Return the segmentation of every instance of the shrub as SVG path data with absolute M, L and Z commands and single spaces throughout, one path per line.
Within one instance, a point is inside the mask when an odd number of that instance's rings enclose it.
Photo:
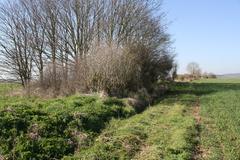
M 91 50 L 86 58 L 82 62 L 78 68 L 81 69 L 78 80 L 81 84 L 85 86 L 85 90 L 88 90 L 92 92 L 99 92 L 103 91 L 110 95 L 119 96 L 125 96 L 130 92 L 136 92 L 140 89 L 145 88 L 147 91 L 152 92 L 156 83 L 160 80 L 166 80 L 172 68 L 173 64 L 173 57 L 168 54 L 160 54 L 147 46 L 139 43 L 135 43 L 119 47 L 113 44 L 109 46 L 110 45 L 102 45 Z

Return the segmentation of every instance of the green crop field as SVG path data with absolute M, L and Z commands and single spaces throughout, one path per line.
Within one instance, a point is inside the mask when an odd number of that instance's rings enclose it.
M 135 112 L 134 108 L 126 104 L 126 100 L 122 99 L 112 98 L 102 99 L 96 96 L 86 96 L 76 95 L 68 97 L 47 100 L 31 97 L 10 96 L 11 91 L 12 93 L 19 85 L 7 84 L 0 84 L 0 156 L 9 159 L 88 159 L 92 160 L 125 159 L 153 160 L 162 159 L 180 159 L 229 160 L 240 159 L 240 79 L 214 79 L 212 80 L 201 80 L 190 83 L 178 83 L 172 86 L 166 95 L 157 100 L 155 104 L 151 106 L 141 113 Z
M 224 79 L 222 80 L 217 80 L 216 83 L 210 83 L 207 81 L 203 81 L 197 86 L 203 90 L 205 90 L 209 92 L 202 95 L 200 100 L 201 104 L 202 127 L 201 130 L 201 145 L 202 155 L 203 159 L 224 159 L 228 160 L 233 159 L 240 159 L 240 79 Z
M 177 87 L 180 92 L 188 92 L 194 95 L 198 96 L 199 100 L 200 110 L 200 115 L 201 119 L 200 123 L 198 151 L 198 159 L 207 159 L 205 160 L 213 159 L 223 159 L 225 160 L 240 159 L 240 79 L 234 78 L 230 79 L 223 79 L 201 80 L 194 82 L 196 83 L 188 84 L 184 85 L 184 87 Z

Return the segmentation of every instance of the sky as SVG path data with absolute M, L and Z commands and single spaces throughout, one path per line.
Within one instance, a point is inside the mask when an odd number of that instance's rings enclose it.
M 240 73 L 240 0 L 165 0 L 163 4 L 163 9 L 167 14 L 167 18 L 170 23 L 168 31 L 172 36 L 174 43 L 175 51 L 177 55 L 176 59 L 179 67 L 179 73 L 185 73 L 187 64 L 191 62 L 195 62 L 199 64 L 203 72 L 212 72 L 216 74 Z

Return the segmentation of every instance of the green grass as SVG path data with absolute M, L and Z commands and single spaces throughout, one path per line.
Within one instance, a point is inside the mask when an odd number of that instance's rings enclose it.
M 34 103 L 37 99 L 36 97 L 24 97 L 20 95 L 16 95 L 13 93 L 18 92 L 20 92 L 21 86 L 20 84 L 10 83 L 0 83 L 0 109 L 10 104 L 17 104 L 22 103 L 20 104 L 26 103 L 30 104 Z
M 156 104 L 150 107 L 140 114 L 136 114 L 133 108 L 127 105 L 124 100 L 115 98 L 101 99 L 96 96 L 86 96 L 76 95 L 63 98 L 44 100 L 34 97 L 29 98 L 16 96 L 9 96 L 8 93 L 19 86 L 13 86 L 10 84 L 0 84 L 0 156 L 3 155 L 7 158 L 14 159 L 28 159 L 32 158 L 41 159 L 62 159 L 85 159 L 93 160 L 124 159 L 153 160 L 158 159 L 175 160 L 187 160 L 196 157 L 205 160 L 219 160 L 217 159 L 229 160 L 240 159 L 240 79 L 210 79 L 196 81 L 192 83 L 178 83 L 172 86 L 167 94 L 159 99 Z M 200 113 L 201 119 L 200 124 L 196 122 L 193 112 L 197 104 L 200 105 Z M 201 152 L 196 152 L 197 148 Z
M 113 120 L 110 124 L 95 141 L 94 145 L 86 150 L 82 150 L 74 157 L 72 159 L 100 159 L 104 160 L 113 159 L 137 159 L 141 160 L 152 159 L 152 160 L 157 159 L 190 159 L 191 157 L 195 142 L 193 137 L 196 133 L 195 126 L 195 122 L 192 116 L 191 116 L 186 113 L 187 107 L 182 105 L 167 106 L 159 104 L 150 108 L 142 114 L 137 115 L 125 120 Z M 71 157 L 69 157 L 65 159 L 71 159 Z
M 240 83 L 240 78 L 220 78 L 216 79 L 208 79 L 198 80 L 194 82 L 201 83 L 216 83 L 214 84 L 218 83 L 222 83 L 220 84 L 226 83 L 224 84 L 229 83 L 227 84 L 232 83 L 233 84 Z
M 202 119 L 201 121 L 200 140 L 201 159 L 210 160 L 216 160 L 220 159 L 229 160 L 240 159 L 240 79 L 234 78 L 236 79 L 221 79 L 199 80 L 193 83 L 179 84 L 175 87 L 174 87 L 173 91 L 177 91 L 178 95 L 189 93 L 199 97 L 201 110 L 200 114 Z
M 195 147 L 198 143 L 198 137 L 197 124 L 192 113 L 195 105 L 197 96 L 190 93 L 179 94 L 177 91 L 182 91 L 183 87 L 179 86 L 180 90 L 175 87 L 169 94 L 162 98 L 153 106 L 142 113 L 123 120 L 112 120 L 105 130 L 101 133 L 92 145 L 84 149 L 79 150 L 74 156 L 65 157 L 65 159 L 86 159 L 90 160 L 127 159 L 150 160 L 161 159 L 169 159 L 184 160 L 191 159 L 195 151 Z
M 136 113 L 132 107 L 125 105 L 124 101 L 116 98 L 101 99 L 95 96 L 85 96 L 77 95 L 69 97 L 48 100 L 44 100 L 36 98 L 18 97 L 11 97 L 4 94 L 9 91 L 4 83 L 1 87 L 2 93 L 0 100 L 0 155 L 4 155 L 5 159 L 33 159 L 31 158 L 40 159 L 60 159 L 64 156 L 73 154 L 77 148 L 83 148 L 90 145 L 95 138 L 112 118 L 121 119 L 129 117 Z
M 240 159 L 240 79 L 223 79 L 219 80 L 216 80 L 216 83 L 212 82 L 209 85 L 209 81 L 205 81 L 200 85 L 207 90 L 214 90 L 208 94 L 203 95 L 200 100 L 201 104 L 202 128 L 201 138 L 202 137 L 201 145 L 203 152 L 203 159 L 209 160 L 214 159 L 220 159 L 229 160 Z
M 2 96 L 15 89 L 21 87 L 17 84 L 9 83 L 0 83 L 0 95 Z
M 67 156 L 66 158 L 105 159 L 145 159 L 149 156 L 149 159 L 157 159 L 160 157 L 167 159 L 190 159 L 196 142 L 194 134 L 196 134 L 195 122 L 191 113 L 191 109 L 192 103 L 196 97 L 189 94 L 180 95 L 182 101 L 178 101 L 178 96 L 174 96 L 170 95 L 156 105 L 148 109 L 142 113 L 132 117 L 132 115 L 136 114 L 132 107 L 125 105 L 124 101 L 114 98 L 110 98 L 103 100 L 93 96 L 87 97 L 77 95 L 64 98 L 45 100 L 33 97 L 28 98 L 16 96 L 12 97 L 5 95 L 0 98 L 0 129 L 0 155 L 4 155 L 6 158 L 25 159 L 33 158 L 42 159 L 60 158 Z M 10 90 L 7 89 L 1 89 L 6 93 Z

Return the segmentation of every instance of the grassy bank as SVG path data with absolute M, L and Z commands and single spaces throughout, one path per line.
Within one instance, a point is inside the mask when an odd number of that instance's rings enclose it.
M 176 87 L 164 97 L 163 97 L 153 106 L 142 113 L 123 120 L 112 120 L 106 129 L 102 132 L 91 146 L 85 149 L 79 151 L 73 156 L 65 157 L 65 159 L 84 159 L 95 160 L 99 159 L 103 160 L 114 159 L 135 159 L 144 160 L 167 159 L 191 159 L 194 155 L 196 145 L 199 143 L 197 125 L 193 112 L 196 104 L 197 96 L 190 93 L 179 94 L 177 91 L 184 89 L 180 85 L 180 88 Z
M 187 94 L 180 97 L 182 101 L 178 101 L 179 96 L 171 95 L 161 100 L 161 102 L 151 107 L 141 114 L 136 114 L 132 107 L 125 105 L 124 101 L 114 98 L 110 98 L 103 100 L 94 96 L 86 97 L 78 95 L 64 98 L 45 100 L 32 97 L 31 98 L 5 95 L 1 97 L 0 104 L 0 154 L 7 158 L 18 159 L 27 159 L 31 158 L 42 159 L 60 159 L 65 156 L 68 159 L 126 159 L 145 159 L 148 157 L 151 159 L 162 157 L 169 159 L 175 158 L 188 159 L 191 157 L 196 142 L 195 137 L 196 131 L 194 118 L 191 114 L 193 102 L 196 97 Z M 2 89 L 5 94 L 10 89 Z
M 195 122 L 192 116 L 186 114 L 186 110 L 187 110 L 186 106 L 175 104 L 177 105 L 171 106 L 159 105 L 151 107 L 148 110 L 141 114 L 125 120 L 113 120 L 110 124 L 95 141 L 94 145 L 86 150 L 80 151 L 73 159 L 137 159 L 141 160 L 150 159 L 190 159 L 192 155 L 193 148 L 195 143 L 193 138 L 196 134 L 195 129 Z M 71 159 L 70 157 L 65 159 Z
M 83 148 L 90 145 L 95 138 L 105 126 L 112 118 L 120 119 L 129 117 L 135 114 L 134 109 L 129 106 L 126 106 L 122 100 L 111 98 L 102 100 L 94 96 L 84 96 L 76 95 L 70 97 L 48 100 L 42 100 L 35 98 L 17 97 L 1 96 L 0 103 L 0 155 L 3 155 L 7 159 L 28 159 L 32 158 L 39 159 L 60 159 L 64 156 L 73 154 L 79 148 Z M 2 90 L 3 92 L 7 92 L 7 87 L 3 85 Z

